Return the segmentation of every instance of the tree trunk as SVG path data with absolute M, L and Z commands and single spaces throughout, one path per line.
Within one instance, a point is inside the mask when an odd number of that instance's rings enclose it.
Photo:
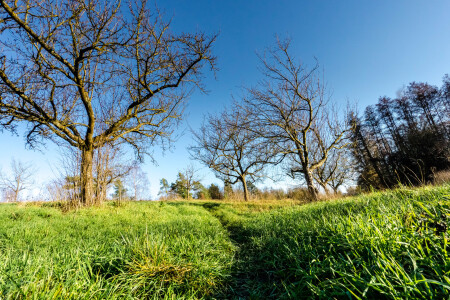
M 311 198 L 312 201 L 316 201 L 318 198 L 318 192 L 314 185 L 313 181 L 313 177 L 310 170 L 305 170 L 304 174 L 306 183 L 310 194 Z
M 96 183 L 101 187 L 98 187 L 99 192 L 97 196 L 96 194 L 96 199 L 97 203 L 101 203 L 101 202 L 106 200 L 106 194 L 107 190 L 106 187 L 106 183 L 103 182 L 105 181 L 103 181 Z
M 13 202 L 16 202 L 14 203 L 18 202 L 19 196 L 19 190 L 17 187 L 14 191 L 14 198 Z
M 229 181 L 228 180 L 224 180 L 224 199 L 228 199 L 231 196 L 232 188 Z
M 247 201 L 249 200 L 248 190 L 246 181 L 245 177 L 240 177 L 243 188 L 244 194 L 244 200 Z
M 82 150 L 81 167 L 80 179 L 81 187 L 81 198 L 80 200 L 83 205 L 90 205 L 94 204 L 93 181 L 93 150 L 92 149 L 88 150 Z
M 327 185 L 322 182 L 319 182 L 320 185 L 323 189 L 326 195 L 329 195 L 330 193 L 329 188 L 328 190 Z
M 187 201 L 189 201 L 190 195 L 190 186 L 188 183 L 186 190 L 186 197 Z

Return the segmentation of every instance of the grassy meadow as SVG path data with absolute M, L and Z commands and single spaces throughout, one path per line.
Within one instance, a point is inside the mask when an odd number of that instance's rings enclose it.
M 217 201 L 129 202 L 122 206 L 106 203 L 100 207 L 63 212 L 54 203 L 34 204 L 0 204 L 0 299 L 199 299 L 321 298 L 326 299 L 441 299 L 450 297 L 450 265 L 448 240 L 450 216 L 450 184 L 440 186 L 415 189 L 401 189 L 309 204 L 292 201 L 236 202 Z

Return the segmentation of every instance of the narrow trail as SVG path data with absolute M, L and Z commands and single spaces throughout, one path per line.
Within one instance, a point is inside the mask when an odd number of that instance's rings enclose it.
M 266 295 L 258 295 L 252 288 L 253 284 L 252 283 L 264 281 L 269 281 L 270 279 L 267 273 L 258 267 L 258 252 L 250 248 L 249 240 L 253 234 L 247 230 L 239 223 L 226 220 L 222 214 L 217 213 L 217 211 L 221 205 L 216 203 L 206 203 L 202 205 L 212 216 L 219 220 L 219 221 L 228 234 L 230 240 L 236 248 L 235 257 L 235 262 L 231 271 L 231 278 L 224 289 L 212 297 L 216 299 L 252 299 L 271 298 Z

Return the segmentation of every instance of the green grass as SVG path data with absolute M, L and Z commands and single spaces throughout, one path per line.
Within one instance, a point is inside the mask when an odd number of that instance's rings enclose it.
M 198 298 L 210 294 L 220 288 L 233 261 L 233 247 L 219 221 L 202 208 L 184 204 L 170 205 L 155 203 L 130 203 L 125 207 L 116 208 L 109 206 L 81 210 L 64 214 L 55 208 L 8 205 L 0 205 L 0 298 L 39 298 L 43 299 L 60 298 L 97 298 L 102 299 L 123 298 Z
M 262 213 L 243 213 L 231 205 L 215 206 L 214 213 L 234 234 L 234 239 L 240 246 L 235 272 L 235 281 L 230 283 L 235 296 L 250 298 L 317 298 L 360 299 L 364 298 L 381 299 L 440 299 L 450 297 L 450 265 L 448 240 L 450 211 L 449 186 L 416 190 L 406 189 L 302 206 L 278 209 Z
M 263 298 L 412 299 L 440 299 L 450 297 L 450 265 L 448 240 L 450 216 L 450 185 L 412 190 L 404 189 L 305 205 L 296 205 L 292 202 L 276 201 L 242 203 L 203 201 L 156 203 L 129 203 L 123 207 L 105 206 L 64 213 L 54 207 L 0 204 L 0 298 L 46 298 L 71 298 L 75 299 L 92 298 L 221 298 L 225 299 L 240 298 L 258 299 Z

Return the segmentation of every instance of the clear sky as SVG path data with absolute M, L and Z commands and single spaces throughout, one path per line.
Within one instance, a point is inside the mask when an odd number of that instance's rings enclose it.
M 149 177 L 152 196 L 156 197 L 159 187 L 159 180 L 164 177 L 170 182 L 174 181 L 178 170 L 184 169 L 190 162 L 186 147 L 192 142 L 188 127 L 198 128 L 204 115 L 209 112 L 218 112 L 231 101 L 231 95 L 239 95 L 242 86 L 252 86 L 260 77 L 256 53 L 273 44 L 275 34 L 292 39 L 292 53 L 299 59 L 307 63 L 316 57 L 325 72 L 325 79 L 332 90 L 334 101 L 343 103 L 347 100 L 358 103 L 360 108 L 375 103 L 380 95 L 394 96 L 402 86 L 412 81 L 424 81 L 440 86 L 443 75 L 450 72 L 450 0 L 421 1 L 415 0 L 350 1 L 250 0 L 245 1 L 229 0 L 167 0 L 157 2 L 158 7 L 163 10 L 168 18 L 173 18 L 172 24 L 175 31 L 201 31 L 220 34 L 213 50 L 217 56 L 219 70 L 215 79 L 212 74 L 206 74 L 205 84 L 209 94 L 195 93 L 190 99 L 184 120 L 179 132 L 181 136 L 174 145 L 174 149 L 164 154 L 157 148 L 153 149 L 159 166 L 152 165 L 148 159 L 143 168 Z M 48 142 L 41 152 L 26 150 L 22 131 L 17 138 L 5 132 L 0 134 L 0 167 L 7 171 L 11 157 L 32 162 L 37 167 L 36 182 L 42 186 L 54 176 L 52 170 L 58 155 L 53 144 Z M 219 182 L 206 168 L 200 170 L 204 183 Z

